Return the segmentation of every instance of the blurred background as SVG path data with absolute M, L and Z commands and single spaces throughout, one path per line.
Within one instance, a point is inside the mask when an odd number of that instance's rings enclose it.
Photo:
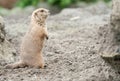
M 6 15 L 13 14 L 20 11 L 26 11 L 28 12 L 32 10 L 33 9 L 40 7 L 42 7 L 52 10 L 52 12 L 50 13 L 54 14 L 60 12 L 62 9 L 70 7 L 71 8 L 81 7 L 85 7 L 90 5 L 102 2 L 108 5 L 109 6 L 111 6 L 111 0 L 0 0 L 0 15 Z

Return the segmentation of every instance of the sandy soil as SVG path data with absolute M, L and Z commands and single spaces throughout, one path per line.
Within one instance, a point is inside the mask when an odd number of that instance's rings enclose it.
M 99 5 L 91 6 L 86 8 L 66 9 L 64 10 L 60 13 L 56 15 L 52 16 L 50 16 L 47 22 L 48 23 L 49 39 L 46 43 L 45 48 L 44 46 L 43 54 L 45 59 L 46 65 L 45 69 L 38 69 L 26 67 L 27 68 L 11 69 L 5 69 L 4 66 L 5 65 L 9 63 L 15 62 L 19 60 L 19 45 L 21 41 L 21 39 L 28 28 L 28 24 L 30 19 L 30 15 L 27 14 L 23 15 L 22 14 L 18 16 L 17 15 L 9 16 L 5 17 L 6 22 L 6 26 L 7 38 L 15 47 L 17 51 L 14 55 L 14 57 L 12 57 L 7 60 L 1 59 L 0 62 L 0 81 L 120 81 L 120 77 L 119 72 L 118 72 L 108 63 L 103 59 L 101 57 L 99 54 L 99 49 L 101 45 L 99 41 L 100 39 L 98 36 L 98 32 L 100 27 L 103 26 L 108 23 L 110 15 L 110 11 L 105 5 L 101 4 Z M 77 17 L 77 19 L 74 18 Z

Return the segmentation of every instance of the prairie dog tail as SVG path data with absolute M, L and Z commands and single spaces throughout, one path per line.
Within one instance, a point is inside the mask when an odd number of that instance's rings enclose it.
M 21 68 L 26 66 L 26 64 L 21 61 L 20 61 L 18 62 L 17 62 L 13 64 L 9 64 L 4 67 L 7 68 L 12 68 L 12 69 L 21 67 Z

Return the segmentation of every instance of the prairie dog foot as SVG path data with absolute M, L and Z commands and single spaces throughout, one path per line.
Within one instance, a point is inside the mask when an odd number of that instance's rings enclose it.
M 47 35 L 46 37 L 47 41 L 49 38 Z
M 12 69 L 25 67 L 26 65 L 26 64 L 20 61 L 21 62 L 17 62 L 13 64 L 9 64 L 4 67 L 8 69 L 9 68 L 11 68 Z
M 30 66 L 37 69 L 43 68 L 41 69 L 44 69 L 44 63 L 39 64 L 41 65 L 36 65 Z
M 44 64 L 43 62 L 40 66 L 40 68 L 44 69 Z

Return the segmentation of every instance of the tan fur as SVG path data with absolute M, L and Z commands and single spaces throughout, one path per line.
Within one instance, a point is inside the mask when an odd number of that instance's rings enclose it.
M 38 8 L 40 9 L 35 10 L 32 14 L 30 26 L 31 26 L 29 30 L 24 37 L 22 42 L 21 46 L 20 50 L 21 48 L 20 54 L 21 58 L 19 62 L 12 64 L 7 65 L 6 67 L 8 68 L 12 68 L 23 67 L 27 66 L 39 68 L 39 67 L 44 68 L 44 60 L 42 54 L 42 49 L 44 45 L 45 38 L 49 39 L 48 38 L 47 29 L 45 24 L 47 16 L 48 16 L 49 12 L 48 10 L 43 8 Z

